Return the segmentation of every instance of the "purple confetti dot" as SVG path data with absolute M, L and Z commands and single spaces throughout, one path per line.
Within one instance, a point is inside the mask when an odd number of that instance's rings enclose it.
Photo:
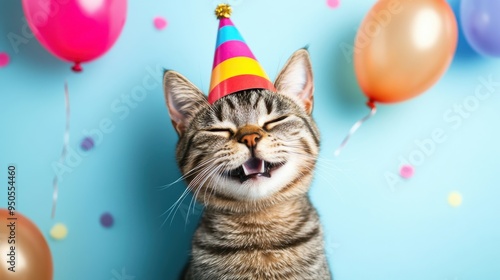
M 114 222 L 114 218 L 113 217 L 110 213 L 106 212 L 107 213 L 103 213 L 100 218 L 100 222 L 102 226 L 108 228 L 112 226 Z
M 87 137 L 83 139 L 81 143 L 81 147 L 84 151 L 88 151 L 94 147 L 94 141 L 91 137 Z

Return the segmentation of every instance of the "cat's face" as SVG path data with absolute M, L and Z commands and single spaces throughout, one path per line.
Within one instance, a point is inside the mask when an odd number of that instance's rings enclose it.
M 278 77 L 275 85 L 279 93 L 273 93 L 266 90 L 249 90 L 228 95 L 209 105 L 204 96 L 195 86 L 177 73 L 170 71 L 165 72 L 165 93 L 172 122 L 180 137 L 177 149 L 177 161 L 182 172 L 186 177 L 190 188 L 201 202 L 208 204 L 221 200 L 254 202 L 263 201 L 276 201 L 307 192 L 319 148 L 319 134 L 311 117 L 313 94 L 312 73 L 308 54 L 306 50 L 299 50 L 291 57 Z

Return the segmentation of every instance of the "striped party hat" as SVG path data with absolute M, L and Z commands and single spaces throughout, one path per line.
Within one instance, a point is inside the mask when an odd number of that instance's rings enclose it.
M 225 96 L 239 91 L 251 89 L 265 89 L 276 92 L 275 87 L 247 45 L 239 32 L 230 19 L 231 11 L 231 7 L 227 4 L 219 4 L 215 11 L 216 16 L 219 20 L 219 26 L 217 38 L 215 54 L 208 98 L 209 103 L 212 104 L 219 99 Z

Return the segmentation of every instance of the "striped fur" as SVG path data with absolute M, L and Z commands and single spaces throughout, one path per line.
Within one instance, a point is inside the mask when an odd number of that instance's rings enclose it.
M 322 230 L 318 216 L 307 195 L 319 149 L 319 132 L 311 116 L 313 95 L 312 74 L 308 53 L 303 49 L 296 52 L 288 61 L 275 82 L 278 93 L 273 93 L 266 90 L 248 90 L 225 96 L 210 106 L 201 92 L 185 78 L 173 71 L 167 71 L 164 78 L 166 99 L 172 121 L 179 135 L 177 150 L 177 162 L 188 183 L 188 188 L 206 208 L 193 240 L 191 261 L 184 279 L 331 279 L 324 249 Z M 231 176 L 230 171 L 238 168 L 253 156 L 273 165 L 270 178 L 260 177 L 249 179 L 243 182 Z M 261 135 L 254 151 L 237 139 L 243 131 L 253 131 Z

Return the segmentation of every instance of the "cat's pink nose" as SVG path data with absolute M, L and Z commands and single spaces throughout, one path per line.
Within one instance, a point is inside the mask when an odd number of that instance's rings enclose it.
M 261 135 L 257 133 L 251 133 L 243 135 L 242 136 L 239 140 L 239 142 L 244 144 L 248 146 L 250 148 L 254 148 L 261 137 Z

